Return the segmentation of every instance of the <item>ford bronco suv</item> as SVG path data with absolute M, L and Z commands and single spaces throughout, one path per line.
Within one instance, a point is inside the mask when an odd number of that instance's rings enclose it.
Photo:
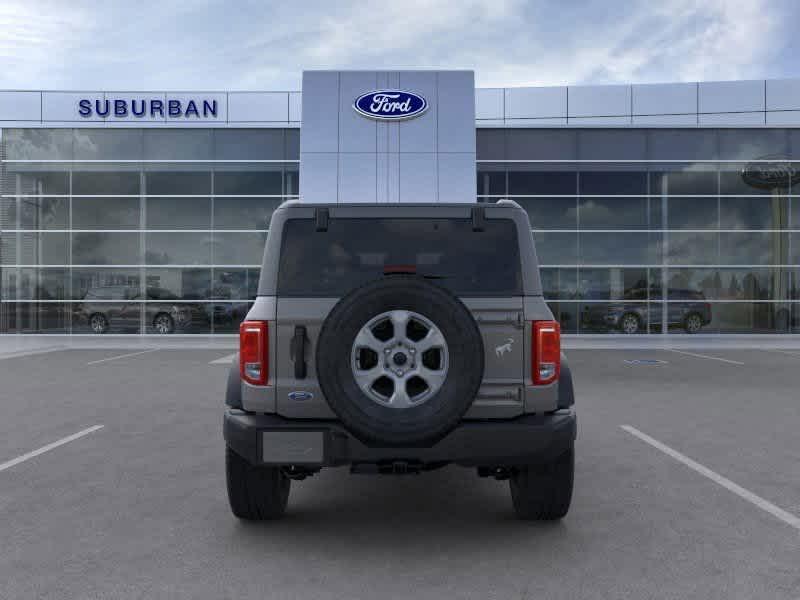
M 349 466 L 354 473 L 418 473 L 454 464 L 475 468 L 480 476 L 509 480 L 513 506 L 520 519 L 559 519 L 567 513 L 572 495 L 576 425 L 571 374 L 560 348 L 560 330 L 544 300 L 528 215 L 513 201 L 492 204 L 309 204 L 292 201 L 282 204 L 272 216 L 256 300 L 240 328 L 240 349 L 229 374 L 224 421 L 227 485 L 231 509 L 238 518 L 256 520 L 281 517 L 287 506 L 290 483 L 308 477 L 324 467 Z

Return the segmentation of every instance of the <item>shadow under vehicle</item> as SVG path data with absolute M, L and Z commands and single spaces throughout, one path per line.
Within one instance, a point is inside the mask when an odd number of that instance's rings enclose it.
M 581 327 L 592 329 L 617 330 L 625 334 L 647 333 L 649 324 L 651 332 L 659 331 L 662 320 L 662 302 L 651 297 L 648 301 L 646 288 L 629 291 L 625 300 L 593 303 L 584 305 L 581 314 Z M 685 289 L 671 289 L 668 294 L 668 301 L 666 307 L 667 327 L 682 327 L 686 333 L 694 334 L 710 323 L 712 318 L 711 305 L 706 301 L 703 292 Z
M 145 328 L 159 334 L 170 334 L 179 330 L 187 331 L 196 327 L 207 327 L 209 320 L 201 304 L 195 303 L 178 302 L 178 296 L 166 289 L 155 287 L 148 287 L 146 291 L 146 300 L 163 302 L 153 302 L 141 303 L 142 297 L 140 289 L 136 286 L 102 286 L 89 289 L 85 295 L 82 302 L 76 306 L 76 320 L 88 326 L 92 333 L 103 334 L 113 330 L 139 330 L 143 311 Z

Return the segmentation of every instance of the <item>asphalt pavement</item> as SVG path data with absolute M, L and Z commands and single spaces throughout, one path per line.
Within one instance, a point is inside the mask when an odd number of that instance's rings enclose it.
M 474 471 L 453 467 L 415 476 L 364 476 L 333 468 L 293 485 L 286 519 L 257 525 L 239 522 L 229 512 L 225 490 L 221 403 L 226 373 L 223 349 L 102 348 L 56 350 L 45 353 L 0 358 L 0 598 L 285 598 L 290 599 L 493 598 L 644 598 L 799 599 L 800 591 L 800 351 L 759 349 L 663 350 L 573 350 L 568 353 L 575 380 L 579 421 L 575 491 L 571 511 L 562 522 L 545 524 L 519 522 L 513 517 L 507 483 L 478 478 Z

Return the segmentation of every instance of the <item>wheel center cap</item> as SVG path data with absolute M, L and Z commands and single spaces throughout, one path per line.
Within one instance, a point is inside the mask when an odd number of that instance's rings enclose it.
M 408 358 L 405 353 L 401 352 L 396 352 L 392 357 L 394 364 L 398 366 L 402 366 L 406 364 Z

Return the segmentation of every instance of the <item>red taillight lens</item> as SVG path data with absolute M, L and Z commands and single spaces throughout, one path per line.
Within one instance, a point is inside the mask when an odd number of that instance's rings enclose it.
M 240 326 L 240 346 L 239 350 L 240 362 L 240 375 L 243 380 L 254 385 L 263 385 L 267 384 L 268 368 L 268 326 L 266 321 L 243 321 Z
M 533 321 L 532 326 L 532 378 L 535 385 L 549 384 L 558 379 L 560 372 L 560 324 L 555 321 Z

